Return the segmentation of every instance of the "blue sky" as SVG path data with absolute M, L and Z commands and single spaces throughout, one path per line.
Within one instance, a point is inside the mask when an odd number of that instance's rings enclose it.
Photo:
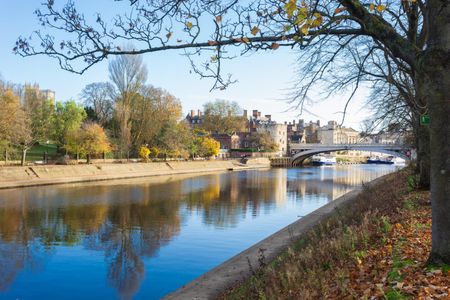
M 272 114 L 273 118 L 279 122 L 302 118 L 306 121 L 320 119 L 322 122 L 333 119 L 340 121 L 342 116 L 339 112 L 343 110 L 346 95 L 340 97 L 336 96 L 321 102 L 316 101 L 305 108 L 313 114 L 305 113 L 298 117 L 299 111 L 286 111 L 289 107 L 286 102 L 287 94 L 296 78 L 295 69 L 296 52 L 285 49 L 279 49 L 274 51 L 255 54 L 225 62 L 226 73 L 231 73 L 238 82 L 224 91 L 216 91 L 210 92 L 213 82 L 207 79 L 199 79 L 198 75 L 190 73 L 190 64 L 181 52 L 164 52 L 145 55 L 144 60 L 149 70 L 148 83 L 166 89 L 181 100 L 184 112 L 202 107 L 203 103 L 216 99 L 225 99 L 237 101 L 243 109 L 258 109 L 264 114 Z M 54 89 L 58 102 L 77 98 L 84 86 L 90 83 L 108 80 L 107 61 L 97 64 L 81 76 L 60 69 L 56 61 L 44 56 L 23 58 L 11 52 L 18 35 L 29 36 L 31 32 L 40 27 L 33 11 L 40 6 L 41 0 L 13 1 L 2 0 L 4 9 L 0 10 L 0 73 L 3 79 L 17 83 L 36 82 L 44 89 Z M 93 1 L 83 0 L 76 2 L 80 9 L 89 16 L 98 11 L 108 15 L 113 15 L 120 11 L 117 2 L 110 0 L 99 0 Z M 368 113 L 364 108 L 364 101 L 368 92 L 363 89 L 352 103 L 344 124 L 359 130 L 359 124 Z M 65 2 L 67 0 L 55 0 L 57 4 Z

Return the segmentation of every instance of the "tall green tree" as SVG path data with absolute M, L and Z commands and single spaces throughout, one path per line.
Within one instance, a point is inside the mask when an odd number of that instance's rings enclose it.
M 66 139 L 67 134 L 72 131 L 77 130 L 85 119 L 86 117 L 86 113 L 83 107 L 72 100 L 63 103 L 57 102 L 56 106 L 56 110 L 54 122 L 54 140 L 59 146 L 63 146 L 67 144 Z

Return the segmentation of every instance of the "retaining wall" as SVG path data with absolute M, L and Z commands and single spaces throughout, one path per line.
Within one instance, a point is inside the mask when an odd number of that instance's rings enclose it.
M 262 162 L 249 165 L 240 164 L 238 161 L 230 160 L 228 161 L 202 161 L 180 162 L 173 161 L 165 162 L 141 163 L 113 164 L 67 165 L 55 165 L 16 167 L 0 167 L 0 188 L 11 188 L 31 186 L 69 183 L 78 182 L 128 178 L 166 175 L 209 172 L 220 171 L 240 170 L 258 168 L 269 167 L 269 164 Z

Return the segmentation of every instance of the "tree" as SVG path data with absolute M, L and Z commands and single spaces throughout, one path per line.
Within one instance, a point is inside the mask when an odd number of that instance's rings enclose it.
M 178 123 L 174 120 L 170 120 L 164 123 L 160 131 L 156 136 L 153 142 L 154 144 L 164 156 L 164 158 L 171 157 L 181 157 L 186 158 L 190 155 L 187 149 L 189 143 L 192 139 L 190 131 L 187 125 L 183 122 Z
M 218 100 L 204 104 L 204 119 L 202 123 L 202 129 L 210 132 L 219 133 L 229 133 L 241 131 L 244 131 L 246 127 L 246 118 L 242 114 L 242 110 L 237 102 L 224 100 Z
M 218 155 L 220 150 L 220 143 L 214 139 L 209 137 L 200 137 L 197 139 L 198 147 L 198 154 L 203 157 L 210 157 Z
M 111 120 L 113 112 L 113 104 L 115 97 L 114 87 L 111 83 L 107 82 L 98 82 L 89 84 L 82 90 L 81 94 L 81 98 L 86 106 L 92 108 L 96 118 L 100 125 L 104 126 Z
M 91 155 L 100 154 L 105 153 L 111 151 L 111 146 L 109 142 L 108 138 L 103 128 L 99 124 L 89 122 L 84 124 L 81 128 L 81 147 L 82 151 L 86 154 L 87 160 L 88 165 L 90 162 Z
M 20 106 L 18 97 L 9 89 L 6 90 L 0 89 L 0 142 L 6 143 L 6 146 L 11 146 L 19 148 L 22 152 L 21 164 L 24 165 L 26 160 L 26 155 L 27 151 L 33 144 L 32 133 L 30 127 L 30 120 L 27 114 Z
M 253 148 L 257 148 L 260 150 L 264 150 L 273 152 L 278 151 L 280 150 L 278 144 L 275 143 L 268 132 L 259 132 L 255 133 L 252 133 L 249 139 L 249 141 Z
M 49 0 L 42 11 L 38 9 L 37 14 L 43 24 L 70 32 L 76 43 L 66 39 L 56 42 L 53 36 L 37 33 L 39 48 L 34 47 L 26 38 L 19 38 L 14 50 L 24 56 L 42 54 L 58 58 L 63 68 L 73 72 L 81 72 L 110 55 L 133 55 L 175 49 L 193 49 L 191 54 L 196 54 L 207 47 L 215 52 L 200 69 L 193 64 L 194 71 L 215 79 L 214 88 L 225 88 L 231 81 L 221 75 L 222 61 L 230 57 L 226 50 L 227 45 L 241 45 L 243 54 L 253 50 L 275 50 L 281 47 L 298 47 L 309 55 L 310 60 L 304 60 L 311 71 L 303 74 L 308 78 L 300 85 L 296 98 L 300 108 L 314 82 L 326 83 L 328 70 L 333 75 L 347 49 L 359 49 L 362 63 L 373 50 L 382 51 L 399 68 L 411 73 L 418 103 L 425 103 L 430 119 L 429 133 L 430 139 L 429 145 L 430 161 L 430 185 L 432 193 L 432 248 L 429 262 L 450 263 L 450 185 L 450 171 L 448 163 L 450 150 L 450 106 L 448 100 L 450 85 L 450 45 L 448 41 L 450 37 L 450 6 L 447 1 L 437 0 L 374 1 L 368 0 L 318 0 L 298 2 L 294 0 L 279 1 L 263 0 L 254 2 L 189 0 L 185 1 L 130 1 L 135 13 L 115 19 L 113 31 L 99 15 L 96 24 L 91 24 L 75 8 L 75 3 L 69 2 L 62 11 L 55 8 L 52 0 Z M 353 85 L 352 96 L 359 86 L 361 72 L 357 73 L 342 82 L 341 86 Z M 116 43 L 131 40 L 139 42 L 139 48 L 129 50 L 118 47 Z M 199 32 L 201 28 L 211 28 L 209 39 Z M 77 60 L 85 63 L 81 69 L 74 69 Z M 213 26 L 203 26 L 208 20 L 212 20 Z M 174 30 L 181 26 L 184 30 L 174 34 Z
M 121 55 L 109 63 L 109 75 L 111 80 L 116 87 L 118 96 L 116 97 L 115 110 L 115 115 L 118 121 L 119 127 L 119 147 L 121 152 L 126 152 L 128 157 L 132 146 L 131 117 L 134 102 L 139 98 L 138 92 L 145 83 L 147 76 L 147 69 L 143 61 L 141 56 Z
M 86 117 L 86 113 L 83 107 L 77 104 L 75 101 L 71 100 L 64 103 L 57 102 L 56 107 L 56 111 L 54 121 L 54 140 L 59 146 L 63 146 L 68 144 L 66 138 L 70 132 L 72 133 L 79 128 Z
M 144 145 L 140 147 L 139 152 L 139 157 L 143 159 L 144 161 L 148 161 L 149 157 L 150 153 L 151 155 L 151 150 L 146 146 Z
M 131 144 L 136 148 L 140 145 L 148 143 L 154 139 L 161 129 L 164 124 L 170 121 L 176 121 L 180 119 L 182 107 L 179 99 L 172 95 L 168 92 L 160 88 L 156 88 L 149 85 L 145 85 L 140 90 L 131 107 L 130 118 L 130 122 L 131 126 L 130 130 L 131 136 Z
M 77 161 L 77 163 L 79 159 L 81 154 L 84 154 L 83 143 L 83 133 L 81 129 L 82 128 L 73 128 L 75 129 L 70 129 L 66 134 L 64 140 L 65 142 L 63 146 L 64 148 L 67 152 L 75 154 L 75 156 Z

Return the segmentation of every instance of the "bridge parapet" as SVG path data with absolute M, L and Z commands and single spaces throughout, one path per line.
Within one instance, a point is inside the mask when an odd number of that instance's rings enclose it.
M 292 164 L 301 163 L 305 159 L 314 155 L 326 152 L 346 151 L 349 150 L 364 151 L 386 153 L 386 154 L 400 157 L 406 160 L 409 160 L 409 158 L 406 154 L 412 148 L 408 145 L 394 144 L 295 144 L 290 144 L 291 153 L 294 154 L 291 159 Z

